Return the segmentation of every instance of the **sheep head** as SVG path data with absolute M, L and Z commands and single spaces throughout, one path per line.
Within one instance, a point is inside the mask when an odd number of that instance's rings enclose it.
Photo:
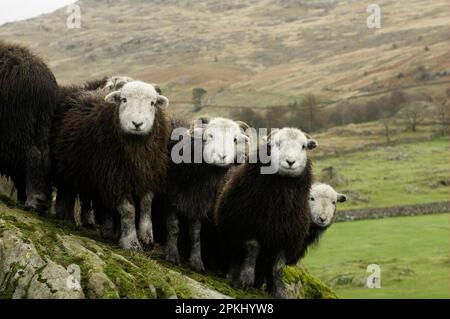
M 337 202 L 343 202 L 347 201 L 347 196 L 343 194 L 338 193 L 330 186 L 326 184 L 320 183 L 314 183 L 311 188 L 309 200 L 310 211 L 312 220 L 314 224 L 322 228 L 329 227 L 333 221 L 335 215 Z
M 216 118 L 202 117 L 193 122 L 189 130 L 189 134 L 193 137 L 198 139 L 202 139 L 202 144 L 203 160 L 209 164 L 221 167 L 227 167 L 233 164 L 237 161 L 242 162 L 242 157 L 245 156 L 245 147 L 241 147 L 249 141 L 249 137 L 245 132 L 248 127 L 246 123 L 219 117 Z
M 276 130 L 263 139 L 270 148 L 270 156 L 272 164 L 277 166 L 277 171 L 280 175 L 296 177 L 302 174 L 307 164 L 307 150 L 315 149 L 318 145 L 317 141 L 312 139 L 300 130 L 295 128 L 282 128 L 284 129 Z
M 108 102 L 117 105 L 119 108 L 119 115 L 120 127 L 125 134 L 144 136 L 150 134 L 153 126 L 158 109 L 165 109 L 169 105 L 169 101 L 166 97 L 159 94 L 153 85 L 138 81 L 133 81 L 124 84 L 121 89 L 108 94 L 104 99 Z

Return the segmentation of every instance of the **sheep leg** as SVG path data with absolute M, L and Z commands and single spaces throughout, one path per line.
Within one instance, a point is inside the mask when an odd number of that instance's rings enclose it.
M 109 240 L 115 241 L 118 239 L 118 235 L 116 232 L 115 226 L 114 224 L 114 220 L 111 213 L 110 213 L 103 215 L 103 219 L 100 226 L 100 230 L 101 236 Z
M 200 237 L 201 229 L 201 222 L 199 219 L 189 222 L 189 233 L 191 241 L 191 251 L 189 259 L 189 263 L 192 268 L 197 271 L 200 272 L 205 270 L 202 260 L 201 253 L 201 241 Z
M 135 221 L 135 207 L 127 200 L 125 200 L 119 205 L 118 210 L 120 218 L 121 232 L 119 243 L 120 247 L 131 250 L 142 250 L 141 244 L 139 242 L 137 235 Z
M 152 219 L 151 214 L 152 216 L 152 202 L 154 197 L 153 193 L 149 193 L 143 197 L 140 202 L 141 213 L 140 216 L 138 232 L 139 239 L 146 245 L 154 244 L 153 230 Z
M 26 186 L 25 177 L 11 177 L 11 179 L 13 183 L 17 193 L 17 200 L 21 205 L 25 204 L 26 198 Z M 11 198 L 13 195 L 13 188 L 11 192 Z
M 74 209 L 76 194 L 72 191 L 66 188 L 62 187 L 58 187 L 56 201 L 55 205 L 56 217 L 60 219 L 69 221 L 75 223 L 74 213 Z
M 178 247 L 179 225 L 179 221 L 177 216 L 175 212 L 170 212 L 167 218 L 166 224 L 167 232 L 166 255 L 166 260 L 174 264 L 178 264 L 180 259 L 179 256 Z
M 27 197 L 24 208 L 28 210 L 35 211 L 43 215 L 46 215 L 50 206 L 51 200 L 51 189 L 49 180 L 50 162 L 48 154 L 48 150 L 40 149 L 36 146 L 32 146 L 27 153 L 26 176 L 26 191 Z
M 253 287 L 255 283 L 255 272 L 256 264 L 260 249 L 259 244 L 256 240 L 251 240 L 246 242 L 246 257 L 241 267 L 239 275 L 239 286 L 246 289 Z
M 276 299 L 287 299 L 287 290 L 285 285 L 283 281 L 283 270 L 285 266 L 286 262 L 284 251 L 277 256 L 277 257 L 273 265 L 272 271 L 273 283 L 272 291 L 273 293 L 273 297 Z
M 94 229 L 96 224 L 95 219 L 94 213 L 93 211 L 89 200 L 81 199 L 80 202 L 81 210 L 80 214 L 82 227 L 83 226 L 89 228 Z

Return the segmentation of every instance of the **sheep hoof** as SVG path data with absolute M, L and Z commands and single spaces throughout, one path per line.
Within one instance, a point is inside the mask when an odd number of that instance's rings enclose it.
M 199 258 L 190 258 L 189 261 L 190 266 L 196 271 L 198 272 L 202 272 L 205 271 L 205 268 L 201 259 Z
M 134 239 L 122 238 L 124 239 L 121 239 L 119 244 L 121 248 L 128 250 L 138 251 L 142 251 L 143 249 L 141 245 L 137 239 L 138 238 Z
M 47 216 L 48 207 L 48 203 L 47 196 L 46 196 L 42 194 L 36 194 L 38 195 L 33 195 L 29 196 L 25 203 L 24 208 L 25 210 L 35 212 L 43 216 Z
M 153 244 L 154 244 L 154 242 L 153 233 L 151 229 L 150 230 L 144 231 L 139 231 L 139 238 L 142 243 L 144 243 L 144 245 L 149 246 Z
M 254 285 L 254 280 L 255 276 L 254 271 L 251 270 L 251 269 L 247 269 L 242 271 L 239 277 L 239 284 L 240 288 L 247 289 L 252 288 Z
M 178 265 L 180 261 L 179 259 L 180 259 L 178 254 L 172 253 L 166 253 L 166 261 L 167 261 L 175 265 Z
M 273 292 L 273 298 L 276 299 L 288 299 L 288 297 L 287 290 L 283 287 L 277 287 Z

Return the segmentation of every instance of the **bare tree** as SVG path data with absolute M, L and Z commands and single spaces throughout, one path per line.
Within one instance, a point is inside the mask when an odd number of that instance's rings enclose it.
M 203 96 L 208 92 L 202 88 L 194 88 L 192 91 L 192 98 L 194 105 L 194 111 L 198 111 L 201 109 L 202 105 L 202 100 Z
M 436 108 L 434 112 L 434 119 L 436 122 L 436 133 L 442 136 L 449 134 L 449 123 L 450 125 L 449 116 L 449 109 L 450 105 L 448 99 L 444 96 L 440 96 L 435 99 L 436 104 Z
M 381 124 L 383 125 L 384 131 L 384 135 L 386 140 L 386 144 L 390 144 L 391 142 L 391 128 L 393 121 L 393 119 L 388 117 L 385 117 L 381 119 Z
M 317 98 L 314 94 L 308 93 L 303 98 L 302 102 L 302 106 L 307 112 L 309 125 L 308 130 L 309 128 L 309 132 L 312 132 L 314 127 L 317 109 L 319 102 Z
M 417 126 L 421 124 L 423 122 L 425 115 L 425 110 L 426 104 L 419 102 L 414 102 L 409 105 L 405 107 L 399 112 L 402 118 L 404 118 L 406 121 L 407 128 L 413 132 L 417 132 Z

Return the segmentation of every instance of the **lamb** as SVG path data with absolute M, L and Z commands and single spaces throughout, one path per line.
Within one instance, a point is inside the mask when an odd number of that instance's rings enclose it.
M 166 221 L 167 232 L 166 251 L 166 259 L 170 262 L 177 264 L 180 260 L 178 246 L 180 230 L 179 223 L 184 222 L 188 224 L 190 244 L 189 263 L 191 267 L 197 271 L 201 271 L 205 269 L 202 257 L 201 232 L 207 231 L 207 228 L 212 226 L 212 214 L 217 196 L 223 185 L 225 176 L 231 167 L 238 161 L 239 151 L 238 146 L 247 144 L 248 138 L 244 131 L 249 127 L 244 123 L 220 117 L 214 118 L 203 117 L 193 122 L 188 131 L 186 123 L 174 121 L 173 130 L 184 126 L 186 128 L 180 131 L 181 136 L 185 136 L 189 148 L 194 150 L 195 141 L 202 142 L 199 154 L 203 154 L 203 161 L 199 163 L 194 163 L 194 152 L 191 153 L 191 163 L 170 163 L 168 174 L 168 185 L 165 199 L 169 206 L 169 210 Z M 176 154 L 175 145 L 180 145 L 179 140 L 171 141 L 170 149 L 172 154 L 172 159 Z
M 341 203 L 347 201 L 347 196 L 343 194 L 338 193 L 329 185 L 317 182 L 312 185 L 309 198 L 309 202 L 311 217 L 311 223 L 308 235 L 306 239 L 306 247 L 317 243 L 324 232 L 330 227 L 334 220 L 337 202 Z
M 286 290 L 282 281 L 282 271 L 285 264 L 295 264 L 304 253 L 307 235 L 311 222 L 310 210 L 308 202 L 312 180 L 311 163 L 307 156 L 307 150 L 313 149 L 318 145 L 315 140 L 307 138 L 301 130 L 293 128 L 284 128 L 271 134 L 259 147 L 257 161 L 249 161 L 234 170 L 219 197 L 215 211 L 215 218 L 224 259 L 230 261 L 228 266 L 233 284 L 246 288 L 255 286 L 260 288 L 265 280 L 276 298 L 286 298 Z M 260 151 L 266 147 L 271 164 L 276 168 L 273 174 L 262 174 L 263 163 Z
M 0 174 L 11 178 L 18 192 L 18 201 L 24 205 L 26 209 L 36 211 L 45 215 L 48 211 L 51 202 L 50 171 L 51 167 L 49 142 L 52 116 L 57 105 L 58 87 L 55 77 L 43 60 L 32 53 L 25 47 L 0 41 Z
M 101 209 L 96 210 L 101 224 L 106 224 L 105 219 L 113 219 L 119 224 L 120 234 L 119 244 L 122 248 L 138 250 L 143 249 L 139 240 L 144 244 L 153 243 L 153 233 L 151 219 L 151 206 L 153 197 L 164 190 L 169 155 L 167 148 L 169 133 L 169 125 L 164 112 L 169 103 L 167 98 L 157 93 L 152 85 L 137 80 L 125 84 L 120 90 L 112 92 L 106 96 L 99 91 L 84 91 L 68 98 L 59 106 L 66 110 L 55 127 L 52 145 L 54 152 L 55 178 L 58 191 L 56 204 L 57 214 L 73 218 L 73 205 L 76 195 L 93 200 L 96 207 Z M 136 207 L 141 207 L 137 233 L 135 223 Z

